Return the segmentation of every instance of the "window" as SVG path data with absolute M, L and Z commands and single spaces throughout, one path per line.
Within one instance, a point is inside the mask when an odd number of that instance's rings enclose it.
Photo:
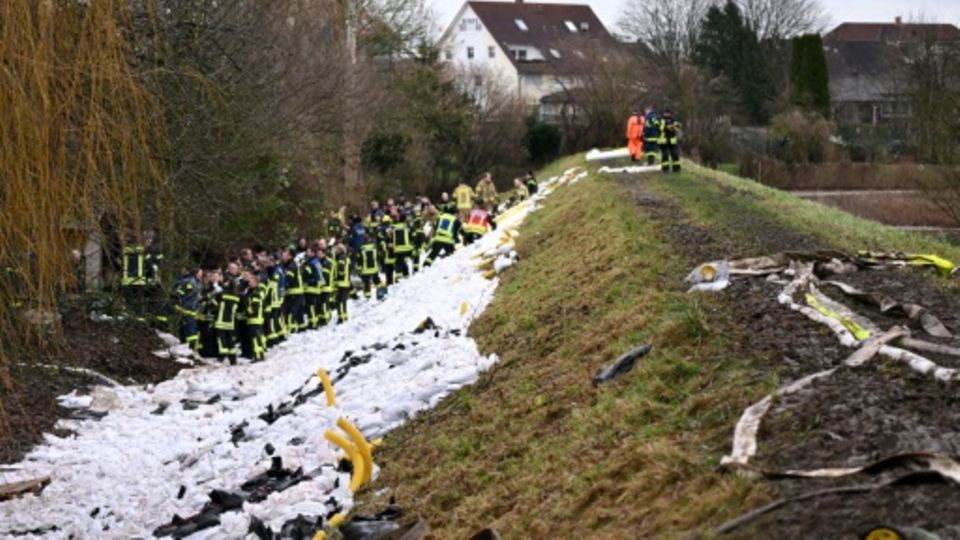
M 589 23 L 587 22 L 581 22 L 580 26 L 580 30 L 583 32 L 585 32 L 589 31 Z
M 527 53 L 526 49 L 515 49 L 512 51 L 516 60 L 526 60 L 527 58 Z
M 584 54 L 581 50 L 578 49 L 573 52 L 581 59 L 585 59 L 585 55 Z
M 495 58 L 496 55 L 494 46 L 489 46 L 488 49 L 488 57 L 491 58 Z
M 528 28 L 526 24 L 523 20 L 518 18 L 519 19 L 515 19 L 515 22 L 518 27 L 521 31 L 528 31 Z
M 475 57 L 475 52 L 474 47 L 467 47 L 467 58 L 470 59 L 474 59 Z
M 479 19 L 475 18 L 465 18 L 461 19 L 459 27 L 460 27 L 461 31 L 474 30 L 478 31 L 482 29 Z
M 483 85 L 482 77 L 478 75 L 477 74 L 474 78 L 474 86 L 479 87 Z
M 571 21 L 567 20 L 566 22 L 565 20 L 565 25 L 570 32 L 577 33 L 578 31 L 577 26 Z
M 561 57 L 561 55 L 559 51 L 555 49 L 551 48 L 549 50 L 552 56 L 556 59 L 560 59 Z
M 447 60 L 452 60 L 453 58 L 453 54 L 452 52 L 448 50 L 449 51 L 445 51 L 445 56 Z

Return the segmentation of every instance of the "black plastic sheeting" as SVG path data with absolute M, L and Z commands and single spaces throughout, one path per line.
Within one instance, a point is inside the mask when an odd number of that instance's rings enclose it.
M 176 514 L 169 523 L 161 526 L 154 530 L 154 536 L 161 537 L 183 538 L 201 530 L 219 525 L 222 513 L 240 510 L 245 502 L 255 503 L 265 500 L 270 494 L 283 491 L 303 481 L 312 479 L 314 474 L 319 473 L 304 474 L 302 468 L 291 470 L 283 468 L 281 457 L 272 457 L 271 467 L 265 472 L 253 477 L 240 486 L 239 491 L 214 490 L 210 492 L 208 501 L 197 514 L 184 518 Z M 340 510 L 336 500 L 331 497 L 327 502 L 336 508 L 330 515 Z M 322 522 L 322 518 L 310 518 Z M 180 497 L 185 490 L 181 489 Z M 251 529 L 255 524 L 251 523 Z
M 652 349 L 652 345 L 645 344 L 630 351 L 622 355 L 611 365 L 599 370 L 593 379 L 593 385 L 599 385 L 605 383 L 618 377 L 628 372 L 634 367 L 636 360 L 648 354 Z

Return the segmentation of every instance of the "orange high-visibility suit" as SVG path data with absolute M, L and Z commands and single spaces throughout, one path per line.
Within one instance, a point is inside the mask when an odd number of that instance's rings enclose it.
M 628 141 L 628 149 L 633 161 L 641 160 L 643 155 L 643 143 L 642 139 L 645 126 L 645 119 L 643 115 L 638 114 L 634 114 L 629 117 L 626 133 Z

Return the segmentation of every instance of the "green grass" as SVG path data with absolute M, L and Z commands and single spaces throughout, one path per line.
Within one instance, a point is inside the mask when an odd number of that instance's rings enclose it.
M 575 185 L 561 188 L 524 224 L 517 244 L 522 263 L 504 275 L 495 299 L 470 330 L 484 352 L 500 354 L 501 362 L 475 386 L 465 389 L 388 437 L 376 460 L 384 469 L 378 488 L 389 486 L 401 505 L 425 518 L 440 538 L 463 538 L 492 523 L 505 538 L 634 537 L 674 537 L 685 531 L 701 531 L 767 499 L 767 487 L 713 471 L 729 443 L 732 427 L 744 407 L 774 387 L 775 377 L 758 378 L 745 359 L 726 356 L 729 337 L 737 331 L 726 323 L 715 301 L 686 295 L 677 280 L 690 269 L 620 182 L 594 175 Z M 590 384 L 595 371 L 643 341 L 653 343 L 656 349 L 624 377 L 597 389 Z M 580 162 L 579 156 L 564 160 L 537 176 L 544 179 Z M 371 494 L 367 502 L 384 503 Z

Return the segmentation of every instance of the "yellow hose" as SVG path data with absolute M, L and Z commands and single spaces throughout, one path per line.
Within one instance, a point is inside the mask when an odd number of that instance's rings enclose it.
M 337 425 L 350 436 L 360 456 L 364 463 L 364 476 L 362 482 L 365 484 L 370 481 L 372 474 L 373 461 L 372 460 L 371 447 L 362 434 L 359 429 L 345 418 L 342 417 L 337 420 Z
M 336 405 L 335 392 L 327 372 L 324 368 L 319 368 L 317 371 L 317 375 L 321 381 L 322 385 L 323 385 L 326 397 L 327 404 L 328 408 Z
M 328 429 L 324 435 L 328 441 L 338 446 L 347 453 L 353 466 L 353 473 L 351 477 L 350 488 L 351 492 L 357 492 L 362 485 L 366 473 L 364 469 L 365 463 L 358 450 L 353 444 L 341 435 Z

